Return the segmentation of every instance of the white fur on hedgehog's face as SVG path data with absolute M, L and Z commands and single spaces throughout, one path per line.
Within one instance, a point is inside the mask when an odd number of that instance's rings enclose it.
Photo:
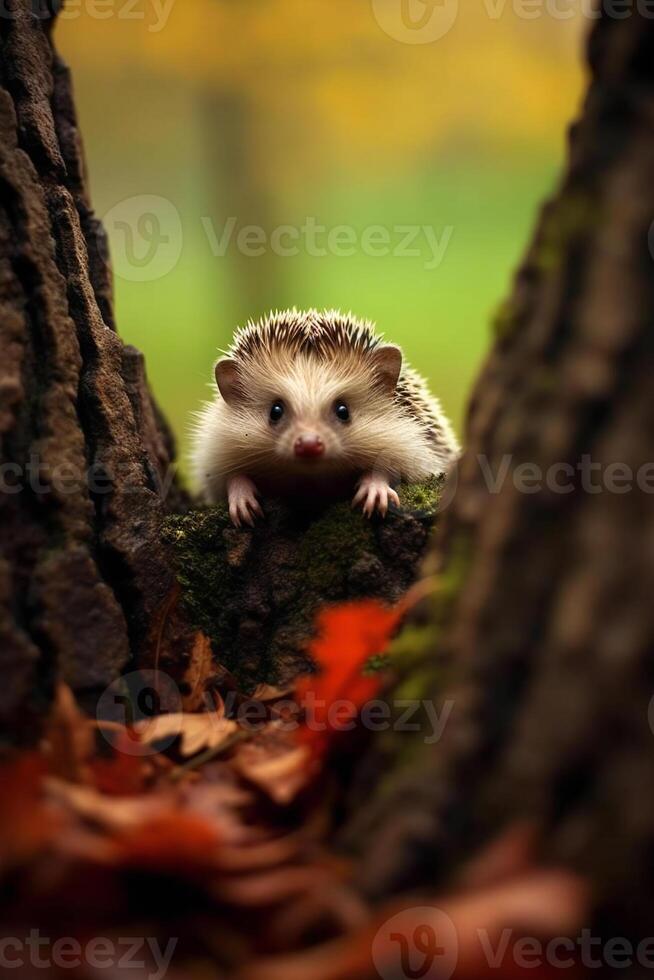
M 394 397 L 401 366 L 401 353 L 397 347 L 385 345 L 363 357 L 339 354 L 332 359 L 305 355 L 292 359 L 287 355 L 272 353 L 244 365 L 227 359 L 217 364 L 216 377 L 227 408 L 225 421 L 229 428 L 229 439 L 236 441 L 235 454 L 242 455 L 245 468 L 253 471 L 283 468 L 299 474 L 343 473 L 373 468 L 384 454 L 398 418 L 398 408 Z

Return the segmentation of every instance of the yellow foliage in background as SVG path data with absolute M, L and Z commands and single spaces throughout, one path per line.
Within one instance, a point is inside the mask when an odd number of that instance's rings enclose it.
M 398 167 L 398 161 L 482 145 L 500 150 L 506 142 L 529 148 L 560 137 L 561 123 L 581 89 L 579 38 L 584 18 L 556 19 L 545 0 L 540 18 L 521 16 L 522 1 L 461 0 L 455 24 L 445 36 L 428 44 L 407 44 L 387 36 L 375 16 L 374 0 L 159 0 L 138 0 L 136 7 L 124 0 L 113 0 L 113 16 L 96 17 L 92 0 L 71 1 L 59 29 L 62 47 L 76 66 L 126 77 L 133 73 L 178 80 L 180 87 L 192 86 L 203 92 L 233 92 L 257 114 L 268 166 L 293 176 L 296 169 L 352 166 Z M 284 134 L 293 141 L 294 156 L 289 160 Z M 384 0 L 391 5 L 404 0 Z

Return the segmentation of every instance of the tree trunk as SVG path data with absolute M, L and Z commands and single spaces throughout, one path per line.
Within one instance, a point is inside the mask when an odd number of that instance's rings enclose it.
M 376 894 L 436 883 L 503 826 L 525 817 L 542 826 L 544 854 L 588 874 L 613 936 L 650 930 L 654 908 L 652 855 L 654 842 L 654 737 L 648 716 L 654 685 L 654 513 L 652 493 L 654 489 L 654 270 L 651 229 L 654 213 L 654 22 L 633 9 L 624 19 L 603 14 L 592 30 L 589 48 L 592 83 L 580 122 L 572 128 L 568 169 L 558 193 L 544 209 L 535 238 L 496 326 L 499 335 L 472 397 L 456 495 L 442 519 L 437 547 L 444 589 L 422 612 L 422 622 L 445 632 L 436 647 L 455 673 L 456 682 L 436 700 L 452 699 L 455 706 L 441 742 L 424 753 L 416 770 L 399 778 L 395 792 L 366 812 L 363 868 L 368 889 Z M 509 465 L 498 489 L 487 485 L 488 470 L 496 477 Z M 624 492 L 625 474 L 631 473 L 632 490 Z
M 29 735 L 31 716 L 42 712 L 55 678 L 64 678 L 82 697 L 104 687 L 143 647 L 154 610 L 171 588 L 171 575 L 158 535 L 163 512 L 179 502 L 179 492 L 170 483 L 174 446 L 147 388 L 142 355 L 122 342 L 114 330 L 110 275 L 104 231 L 90 208 L 68 70 L 54 51 L 51 40 L 55 3 L 38 6 L 29 0 L 9 0 L 0 19 L 0 481 L 0 652 L 3 680 L 0 696 L 0 725 L 15 734 Z

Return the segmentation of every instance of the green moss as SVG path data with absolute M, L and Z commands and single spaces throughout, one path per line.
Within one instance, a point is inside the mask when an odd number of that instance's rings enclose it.
M 378 654 L 370 657 L 364 666 L 363 673 L 367 675 L 371 675 L 382 672 L 390 668 L 392 665 L 391 657 L 387 654 Z
M 499 340 L 507 339 L 517 331 L 519 324 L 519 319 L 514 300 L 508 299 L 501 303 L 494 316 L 492 322 L 492 328 L 494 336 Z
M 342 581 L 353 561 L 353 557 L 374 548 L 373 533 L 371 523 L 363 519 L 360 512 L 354 509 L 347 503 L 340 503 L 329 508 L 324 515 L 310 525 L 300 544 L 299 560 L 302 568 L 305 591 L 332 594 Z
M 590 193 L 577 190 L 568 190 L 554 203 L 549 204 L 543 211 L 540 229 L 529 259 L 532 268 L 543 273 L 550 273 L 562 267 L 572 245 L 582 239 L 599 226 L 600 218 L 599 209 L 594 196 Z M 492 330 L 495 337 L 501 341 L 510 337 L 520 328 L 521 320 L 520 311 L 513 297 L 501 302 L 492 320 Z
M 401 488 L 402 512 L 368 520 L 348 502 L 338 503 L 310 516 L 278 503 L 265 502 L 266 519 L 254 531 L 233 529 L 225 506 L 198 509 L 180 517 L 169 518 L 164 525 L 164 538 L 170 547 L 186 613 L 193 627 L 201 629 L 212 641 L 216 655 L 246 689 L 259 682 L 275 682 L 307 668 L 306 652 L 318 609 L 323 605 L 367 596 L 393 602 L 412 584 L 425 549 L 426 535 L 434 523 L 442 481 L 434 480 L 424 484 Z M 382 658 L 370 668 L 382 668 Z
M 387 697 L 395 705 L 436 700 L 439 692 L 445 690 L 452 679 L 453 667 L 443 655 L 441 639 L 452 614 L 453 609 L 470 569 L 472 554 L 471 536 L 461 530 L 450 546 L 448 564 L 438 576 L 438 582 L 433 594 L 422 601 L 420 607 L 400 631 L 386 653 L 395 678 Z M 383 750 L 388 758 L 388 769 L 390 773 L 404 772 L 425 750 L 424 731 L 406 732 L 400 737 L 392 729 L 382 740 Z
M 580 239 L 599 225 L 600 215 L 597 203 L 593 195 L 579 190 L 565 192 L 556 203 L 544 209 L 541 227 L 532 258 L 535 265 L 542 270 L 548 272 L 561 267 L 566 257 L 569 247 L 575 240 Z
M 430 478 L 427 482 L 416 484 L 402 485 L 399 489 L 399 495 L 402 509 L 411 513 L 416 513 L 431 517 L 436 515 L 444 483 L 444 476 Z
M 450 544 L 448 555 L 448 561 L 442 572 L 439 588 L 436 597 L 443 611 L 438 621 L 443 623 L 445 618 L 444 612 L 449 610 L 453 602 L 457 598 L 468 575 L 472 559 L 473 552 L 472 541 L 468 531 L 460 530 Z
M 225 574 L 225 550 L 223 538 L 224 531 L 229 527 L 229 519 L 226 506 L 194 510 L 183 516 L 171 517 L 164 522 L 163 533 L 164 540 L 172 547 L 177 577 L 192 625 L 213 637 L 216 632 L 217 621 L 216 611 L 225 609 L 230 596 L 230 583 Z

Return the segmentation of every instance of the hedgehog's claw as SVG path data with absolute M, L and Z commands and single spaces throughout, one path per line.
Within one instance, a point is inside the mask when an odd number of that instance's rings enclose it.
M 352 502 L 352 506 L 362 505 L 364 515 L 369 519 L 376 510 L 385 518 L 388 510 L 389 501 L 398 507 L 400 502 L 398 495 L 389 485 L 386 477 L 381 474 L 370 473 L 363 476 L 359 483 L 357 491 Z
M 229 480 L 227 489 L 229 514 L 234 527 L 240 528 L 244 524 L 254 528 L 255 517 L 263 517 L 263 511 L 256 496 L 257 491 L 254 483 L 247 476 L 237 475 Z

